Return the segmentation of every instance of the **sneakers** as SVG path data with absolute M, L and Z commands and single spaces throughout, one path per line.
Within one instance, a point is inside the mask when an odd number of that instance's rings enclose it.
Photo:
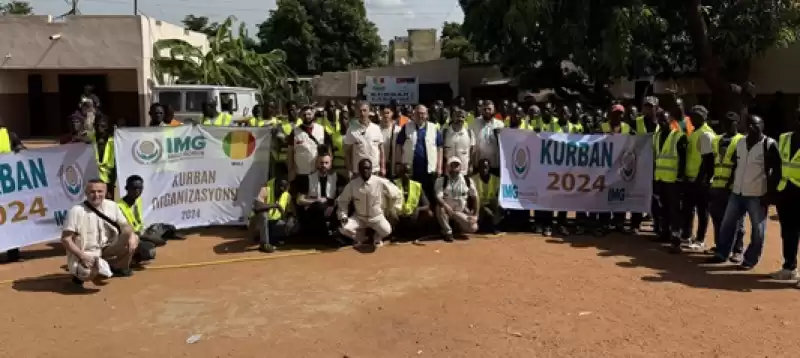
M 547 237 L 552 236 L 553 231 L 551 226 L 545 226 L 542 231 L 542 235 Z
M 560 236 L 570 236 L 570 231 L 567 227 L 562 225 L 563 226 L 558 226 L 557 231 Z
M 735 253 L 730 256 L 729 261 L 735 264 L 739 264 L 743 262 L 744 258 L 742 253 Z
M 443 235 L 444 237 L 444 241 L 450 243 L 454 242 L 454 237 L 452 233 Z
M 271 253 L 275 252 L 276 248 L 275 246 L 268 244 L 260 244 L 258 248 L 259 251 L 266 253 Z
M 781 269 L 781 270 L 774 272 L 769 275 L 771 279 L 778 280 L 787 281 L 791 280 L 795 280 L 799 278 L 797 270 L 793 270 Z
M 374 245 L 377 249 L 378 248 L 383 246 L 383 241 L 380 239 L 374 239 Z
M 686 247 L 690 250 L 694 252 L 704 252 L 706 247 L 704 242 L 698 242 L 696 241 L 691 243 Z

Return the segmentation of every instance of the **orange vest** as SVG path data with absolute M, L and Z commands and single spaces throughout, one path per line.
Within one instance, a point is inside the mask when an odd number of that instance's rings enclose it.
M 691 135 L 694 130 L 694 128 L 689 118 L 690 117 L 684 117 L 683 121 L 685 126 L 685 130 L 681 127 L 681 123 L 679 121 L 672 119 L 670 122 L 670 126 L 671 130 L 675 130 L 684 131 L 685 135 Z

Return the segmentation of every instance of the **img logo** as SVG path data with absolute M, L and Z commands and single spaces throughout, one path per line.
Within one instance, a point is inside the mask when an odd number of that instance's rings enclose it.
M 72 201 L 79 201 L 82 197 L 83 193 L 84 175 L 82 170 L 78 164 L 74 162 L 74 164 L 67 166 L 63 164 L 59 171 L 59 175 L 62 189 L 67 198 L 68 198 Z
M 163 152 L 163 147 L 161 141 L 157 139 L 152 140 L 136 140 L 132 147 L 132 154 L 135 161 L 140 164 L 145 165 L 154 163 L 161 159 Z
M 528 173 L 530 165 L 530 152 L 527 146 L 521 145 L 516 145 L 512 153 L 512 161 L 513 159 L 512 168 L 513 168 L 512 173 L 517 179 L 525 179 Z
M 620 161 L 620 165 L 619 172 L 620 176 L 624 181 L 629 182 L 633 181 L 636 177 L 637 163 L 637 154 L 633 151 L 627 151 L 622 154 Z

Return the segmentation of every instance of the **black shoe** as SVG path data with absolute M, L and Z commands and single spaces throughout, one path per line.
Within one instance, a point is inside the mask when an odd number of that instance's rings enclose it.
M 72 276 L 71 280 L 72 284 L 78 288 L 83 288 L 84 282 L 78 278 L 74 276 Z
M 134 274 L 132 270 L 128 268 L 129 269 L 111 269 L 113 275 L 117 277 L 130 277 Z
M 672 254 L 680 254 L 684 251 L 683 250 L 680 246 L 681 245 L 671 245 L 669 249 L 669 253 Z
M 445 235 L 444 236 L 444 241 L 450 243 L 454 242 L 454 238 L 453 234 L 447 234 Z
M 275 246 L 268 244 L 260 244 L 258 248 L 259 251 L 266 253 L 271 253 L 275 252 L 276 249 Z
M 495 228 L 491 230 L 492 235 L 500 235 L 501 231 Z
M 737 267 L 737 270 L 742 271 L 750 271 L 754 269 L 754 265 L 749 264 L 745 263 L 743 263 Z
M 7 262 L 16 262 L 20 261 L 21 257 L 20 253 L 20 249 L 16 248 L 18 249 L 12 249 L 7 251 L 6 254 L 7 258 Z

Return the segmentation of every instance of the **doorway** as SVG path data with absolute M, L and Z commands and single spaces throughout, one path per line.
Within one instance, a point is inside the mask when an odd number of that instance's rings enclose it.
M 107 75 L 80 75 L 60 74 L 58 77 L 59 99 L 60 107 L 60 124 L 59 129 L 61 134 L 69 132 L 69 122 L 65 119 L 79 108 L 80 100 L 84 90 L 84 87 L 88 85 L 93 87 L 93 92 L 98 98 L 101 105 L 99 110 L 103 111 L 109 106 L 108 99 L 108 82 Z
M 29 136 L 34 137 L 41 137 L 51 135 L 48 132 L 47 118 L 45 98 L 43 82 L 43 78 L 41 74 L 28 74 L 28 107 L 29 119 L 28 124 Z

